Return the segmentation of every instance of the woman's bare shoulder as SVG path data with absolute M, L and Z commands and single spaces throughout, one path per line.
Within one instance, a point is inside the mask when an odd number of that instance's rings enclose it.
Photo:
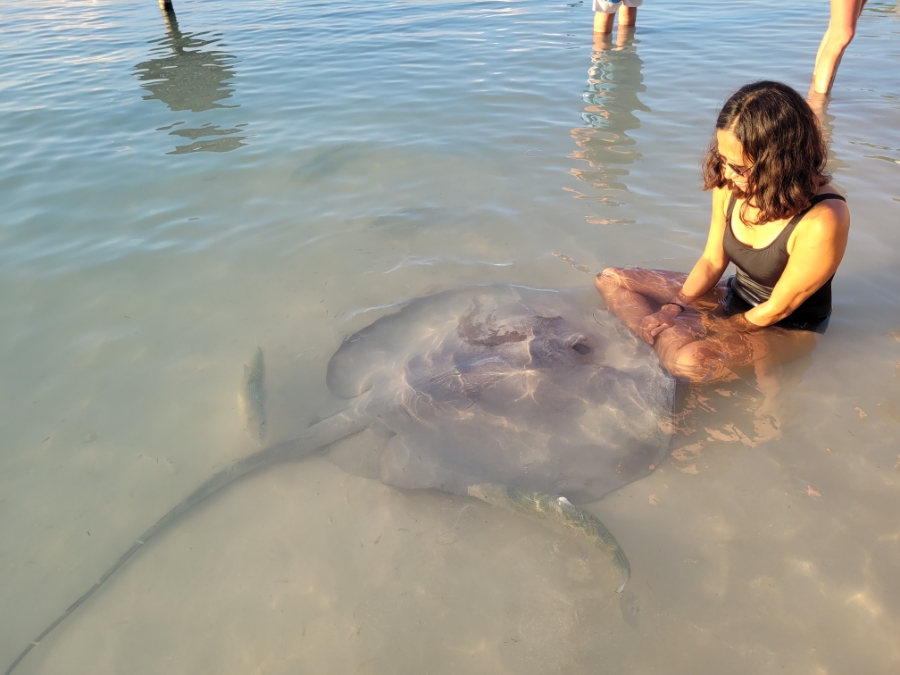
M 846 242 L 850 224 L 850 212 L 845 202 L 839 199 L 828 199 L 817 203 L 800 222 L 791 237 L 788 246 L 788 252 L 792 253 L 796 242 L 802 242 L 801 246 L 817 245 L 828 242 Z M 826 183 L 816 194 L 840 194 L 832 185 Z
M 810 224 L 817 223 L 826 227 L 845 227 L 849 226 L 850 218 L 850 213 L 846 201 L 836 198 L 824 200 L 815 205 L 805 220 Z M 819 188 L 817 195 L 823 195 L 828 194 L 839 195 L 840 193 L 832 184 L 828 183 Z
M 715 187 L 711 190 L 712 194 L 712 203 L 714 212 L 720 212 L 724 214 L 731 195 L 730 189 L 726 186 Z

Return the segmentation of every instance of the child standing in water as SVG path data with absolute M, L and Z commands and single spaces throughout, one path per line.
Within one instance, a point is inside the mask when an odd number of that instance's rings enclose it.
M 618 11 L 620 28 L 635 26 L 636 20 L 637 8 L 642 4 L 643 0 L 620 0 L 616 1 L 600 0 L 593 0 L 594 22 L 594 33 L 606 34 L 611 32 L 616 14 Z

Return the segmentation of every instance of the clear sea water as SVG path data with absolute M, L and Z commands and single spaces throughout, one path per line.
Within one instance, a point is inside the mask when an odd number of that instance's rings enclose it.
M 223 464 L 254 451 L 235 408 L 242 367 L 258 344 L 267 354 L 273 435 L 283 437 L 335 409 L 324 382 L 326 362 L 343 338 L 399 301 L 467 283 L 506 282 L 553 288 L 592 283 L 590 274 L 612 264 L 689 269 L 705 241 L 710 196 L 700 190 L 697 166 L 721 103 L 736 87 L 759 78 L 781 79 L 805 93 L 829 8 L 824 0 L 676 3 L 646 0 L 634 36 L 616 45 L 593 43 L 589 5 L 527 0 L 342 2 L 175 0 L 177 25 L 167 25 L 154 0 L 18 0 L 0 6 L 0 662 L 4 669 L 163 513 Z M 399 491 L 343 472 L 320 456 L 253 475 L 197 509 L 155 540 L 27 656 L 16 673 L 895 673 L 900 667 L 900 334 L 900 212 L 900 14 L 895 3 L 869 0 L 839 73 L 827 116 L 836 186 L 848 196 L 853 218 L 850 246 L 835 283 L 835 311 L 828 333 L 784 393 L 779 432 L 734 411 L 757 403 L 745 389 L 693 392 L 693 433 L 656 472 L 589 506 L 616 534 L 631 560 L 635 575 L 622 599 L 612 593 L 617 575 L 606 558 L 525 519 L 449 494 Z

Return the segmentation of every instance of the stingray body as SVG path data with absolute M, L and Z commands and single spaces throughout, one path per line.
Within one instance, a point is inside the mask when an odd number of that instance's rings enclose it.
M 331 450 L 330 458 L 347 471 L 403 488 L 433 488 L 466 495 L 470 486 L 487 482 L 565 497 L 578 504 L 594 500 L 650 472 L 667 454 L 670 442 L 664 423 L 672 409 L 674 384 L 649 348 L 604 311 L 591 309 L 593 298 L 578 291 L 556 292 L 501 285 L 464 288 L 412 301 L 398 313 L 382 318 L 348 338 L 329 362 L 327 383 L 336 395 L 356 399 L 360 415 L 369 416 L 372 433 L 364 444 L 343 443 Z M 376 414 L 365 413 L 369 404 L 379 408 Z
M 605 311 L 593 309 L 595 294 L 583 290 L 563 292 L 497 285 L 466 287 L 410 301 L 396 313 L 385 316 L 346 339 L 328 364 L 327 384 L 337 396 L 350 399 L 344 410 L 309 427 L 294 439 L 266 447 L 217 472 L 144 532 L 101 578 L 19 654 L 5 674 L 11 673 L 31 649 L 71 614 L 147 542 L 204 499 L 247 473 L 279 462 L 295 460 L 333 444 L 328 456 L 346 471 L 402 488 L 433 488 L 480 499 L 581 533 L 609 554 L 624 575 L 621 591 L 630 576 L 629 563 L 612 535 L 594 515 L 575 505 L 596 499 L 652 471 L 668 453 L 670 442 L 666 424 L 673 407 L 674 384 L 651 351 Z M 246 425 L 252 437 L 262 441 L 266 426 L 263 357 L 259 349 L 246 367 L 240 392 Z

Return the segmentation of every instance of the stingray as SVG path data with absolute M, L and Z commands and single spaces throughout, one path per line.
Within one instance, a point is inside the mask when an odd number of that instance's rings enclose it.
M 673 408 L 674 382 L 660 365 L 653 351 L 604 310 L 591 309 L 596 295 L 582 289 L 565 292 L 501 285 L 465 287 L 413 300 L 345 339 L 328 363 L 327 386 L 348 404 L 341 412 L 313 424 L 294 439 L 265 447 L 218 472 L 172 509 L 138 539 L 100 579 L 20 654 L 6 673 L 10 674 L 26 654 L 106 581 L 149 540 L 198 503 L 245 474 L 279 462 L 297 460 L 330 445 L 329 458 L 348 472 L 400 488 L 440 490 L 473 497 L 537 518 L 549 525 L 577 531 L 610 555 L 623 576 L 620 593 L 630 576 L 630 565 L 617 541 L 598 518 L 577 504 L 593 501 L 651 472 L 669 452 L 671 439 L 667 424 Z M 261 443 L 265 437 L 265 383 L 262 351 L 258 349 L 245 369 L 240 398 L 248 432 Z
M 328 456 L 346 471 L 401 488 L 433 488 L 463 495 L 478 483 L 496 483 L 565 497 L 574 502 L 591 502 L 648 473 L 666 454 L 671 440 L 662 423 L 672 411 L 674 384 L 651 351 L 605 311 L 591 309 L 577 290 L 564 293 L 500 285 L 459 289 L 411 301 L 398 313 L 384 317 L 346 339 L 328 363 L 327 384 L 332 393 L 353 401 L 349 411 L 384 440 L 380 446 L 366 451 L 335 449 Z

